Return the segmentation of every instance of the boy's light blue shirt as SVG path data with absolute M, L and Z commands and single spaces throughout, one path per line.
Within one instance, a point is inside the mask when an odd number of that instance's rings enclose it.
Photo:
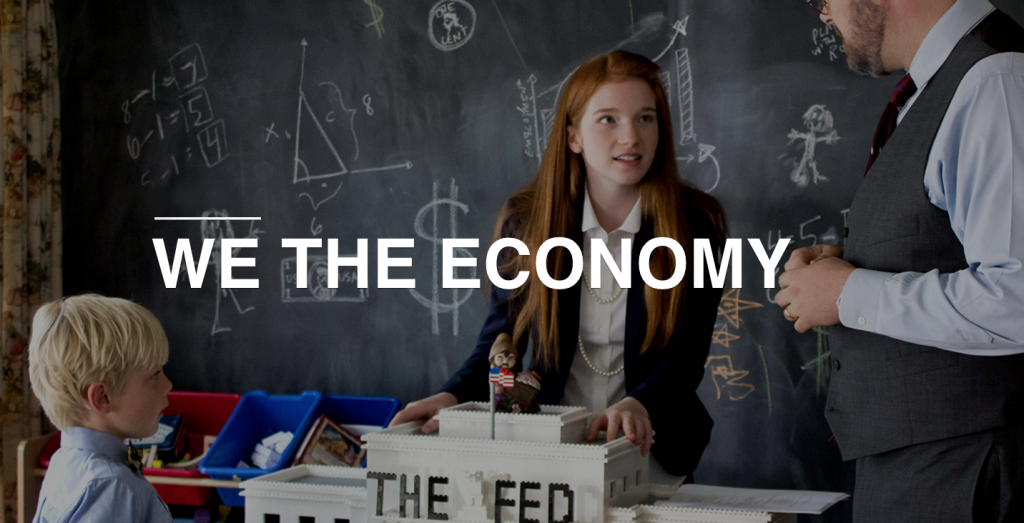
M 127 447 L 115 435 L 81 427 L 68 427 L 61 433 L 61 447 L 52 457 L 41 491 L 33 523 L 85 523 L 140 522 L 171 523 L 172 519 L 169 511 L 151 484 L 140 474 L 127 465 Z

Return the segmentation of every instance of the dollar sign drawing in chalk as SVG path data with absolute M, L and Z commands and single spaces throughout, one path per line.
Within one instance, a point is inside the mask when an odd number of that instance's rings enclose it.
M 372 21 L 364 26 L 367 27 L 373 26 L 376 29 L 379 39 L 382 38 L 384 31 L 382 23 L 383 17 L 383 12 L 381 8 L 375 4 L 375 0 L 363 0 L 369 6 L 371 11 Z
M 438 198 L 438 182 L 433 183 L 433 200 L 420 209 L 413 223 L 417 236 L 433 243 L 433 278 L 431 282 L 431 297 L 425 297 L 414 289 L 408 289 L 415 300 L 430 310 L 432 332 L 435 336 L 440 334 L 439 315 L 450 313 L 452 317 L 452 332 L 456 337 L 459 333 L 459 309 L 471 296 L 473 289 L 450 289 L 452 301 L 445 303 L 440 302 L 442 292 L 440 279 L 442 238 L 439 234 L 438 219 L 438 207 L 444 205 L 449 206 L 448 214 L 449 222 L 449 238 L 457 238 L 457 224 L 458 210 L 467 215 L 469 211 L 468 206 L 458 201 L 458 189 L 453 178 L 450 185 L 449 198 Z M 456 248 L 455 257 L 472 257 L 472 253 L 465 249 Z M 429 233 L 423 221 L 431 214 L 431 229 Z M 476 268 L 470 268 L 470 278 L 476 278 Z

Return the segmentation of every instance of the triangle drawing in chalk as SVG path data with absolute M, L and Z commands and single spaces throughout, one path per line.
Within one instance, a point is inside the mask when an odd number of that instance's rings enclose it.
M 348 170 L 341 158 L 334 144 L 310 105 L 302 88 L 302 83 L 304 76 L 305 54 L 307 43 L 303 38 L 302 45 L 303 53 L 300 80 L 296 127 L 295 128 L 295 149 L 293 183 L 306 182 L 314 180 L 331 178 L 345 174 Z M 311 122 L 316 131 L 312 133 L 312 141 L 309 145 L 303 146 L 302 137 L 302 127 L 304 122 L 303 115 Z

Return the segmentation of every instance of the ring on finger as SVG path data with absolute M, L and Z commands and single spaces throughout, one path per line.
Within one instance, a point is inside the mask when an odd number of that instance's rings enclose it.
M 800 318 L 790 314 L 788 310 L 788 306 L 787 305 L 784 309 L 784 316 L 788 321 L 795 322 Z

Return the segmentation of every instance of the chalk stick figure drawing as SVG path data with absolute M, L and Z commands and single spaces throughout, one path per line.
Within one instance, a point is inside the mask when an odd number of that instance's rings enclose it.
M 816 147 L 819 142 L 823 142 L 829 145 L 835 144 L 840 138 L 834 127 L 834 121 L 831 112 L 826 109 L 824 105 L 817 104 L 811 106 L 803 116 L 803 122 L 808 131 L 802 132 L 792 129 L 788 135 L 790 145 L 798 140 L 803 142 L 804 151 L 798 164 L 790 157 L 789 162 L 796 164 L 790 174 L 790 179 L 799 187 L 807 187 L 812 180 L 816 184 L 830 180 L 819 173 L 815 157 Z
M 235 289 L 221 289 L 221 244 L 219 240 L 226 238 L 236 238 L 231 221 L 226 220 L 206 219 L 200 221 L 201 232 L 204 239 L 210 238 L 215 240 L 209 263 L 213 265 L 217 289 L 215 301 L 215 310 L 211 336 L 233 330 L 222 322 L 220 313 L 222 300 L 229 298 L 240 316 L 255 309 L 254 306 L 243 307 L 239 301 Z M 202 218 L 225 218 L 229 217 L 227 210 L 207 210 L 202 213 Z M 264 232 L 256 226 L 256 221 L 251 221 L 249 233 L 244 238 L 256 238 Z M 240 249 L 232 249 L 232 255 L 237 256 Z

